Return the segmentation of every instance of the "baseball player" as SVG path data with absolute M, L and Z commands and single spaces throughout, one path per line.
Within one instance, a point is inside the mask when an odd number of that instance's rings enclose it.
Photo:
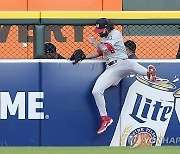
M 98 33 L 101 38 L 101 39 L 100 43 L 97 43 L 95 39 L 92 37 L 89 38 L 90 43 L 92 43 L 97 49 L 98 50 L 87 55 L 86 56 L 85 58 L 89 59 L 91 58 L 95 58 L 103 55 L 105 60 L 106 60 L 106 68 L 104 72 L 99 76 L 96 82 L 92 91 L 92 93 L 95 99 L 98 110 L 102 119 L 101 121 L 101 125 L 98 131 L 97 130 L 97 134 L 100 134 L 104 132 L 107 128 L 107 127 L 111 125 L 113 121 L 113 119 L 108 116 L 106 109 L 105 101 L 104 96 L 104 91 L 108 88 L 113 85 L 117 85 L 121 80 L 132 72 L 143 75 L 147 75 L 150 81 L 155 82 L 156 80 L 156 69 L 151 64 L 147 69 L 139 64 L 134 60 L 132 59 L 128 59 L 127 51 L 123 42 L 123 38 L 121 33 L 117 30 L 113 26 L 110 21 L 105 18 L 101 18 L 96 21 L 96 27 L 94 31 L 96 33 Z M 84 59 L 83 57 L 81 60 Z
M 136 49 L 136 44 L 133 42 L 135 41 L 129 40 L 125 42 L 124 43 L 124 44 L 126 48 L 127 54 L 129 59 L 138 59 L 138 58 L 135 53 Z

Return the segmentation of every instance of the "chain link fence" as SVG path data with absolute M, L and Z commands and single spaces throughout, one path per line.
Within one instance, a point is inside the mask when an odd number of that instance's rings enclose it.
M 132 40 L 137 44 L 136 54 L 139 59 L 175 59 L 178 49 L 180 41 L 180 25 L 116 25 L 114 27 L 122 32 L 124 41 L 128 40 Z M 53 43 L 56 47 L 58 53 L 67 58 L 69 58 L 75 50 L 80 48 L 87 54 L 96 50 L 88 41 L 89 36 L 94 36 L 98 42 L 101 38 L 93 31 L 95 27 L 94 25 L 45 25 L 45 42 L 49 42 Z M 1 48 L 0 57 L 2 59 L 32 59 L 34 51 L 34 41 L 33 37 L 34 33 L 34 25 L 0 25 L 0 50 Z
M 32 25 L 0 25 L 0 58 L 3 59 L 32 59 L 33 57 L 33 29 L 34 29 Z

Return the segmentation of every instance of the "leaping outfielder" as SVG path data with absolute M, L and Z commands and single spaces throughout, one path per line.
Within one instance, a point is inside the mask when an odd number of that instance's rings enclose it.
M 156 70 L 154 66 L 149 64 L 148 69 L 137 63 L 136 60 L 132 59 L 128 59 L 128 57 L 121 32 L 115 29 L 113 25 L 110 20 L 108 20 L 105 18 L 101 18 L 96 21 L 96 27 L 94 31 L 96 33 L 98 33 L 101 38 L 100 43 L 97 43 L 95 39 L 92 37 L 89 38 L 90 43 L 94 45 L 97 49 L 96 51 L 91 53 L 84 57 L 88 59 L 89 59 L 98 57 L 103 55 L 103 56 L 106 61 L 106 68 L 104 72 L 100 75 L 96 81 L 96 82 L 92 91 L 92 93 L 95 99 L 97 107 L 99 111 L 101 118 L 101 125 L 98 131 L 97 130 L 97 134 L 100 134 L 104 132 L 107 128 L 109 126 L 113 123 L 113 119 L 108 116 L 106 109 L 104 94 L 104 91 L 111 86 L 116 85 L 125 77 L 129 75 L 131 73 L 135 73 L 140 75 L 147 76 L 151 82 L 156 82 Z

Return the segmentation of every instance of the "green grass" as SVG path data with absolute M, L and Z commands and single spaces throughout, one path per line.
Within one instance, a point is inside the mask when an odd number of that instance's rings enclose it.
M 171 146 L 153 147 L 139 147 L 134 149 L 129 147 L 102 147 L 98 146 L 96 147 L 0 147 L 0 154 L 42 154 L 179 154 L 180 152 L 180 146 Z

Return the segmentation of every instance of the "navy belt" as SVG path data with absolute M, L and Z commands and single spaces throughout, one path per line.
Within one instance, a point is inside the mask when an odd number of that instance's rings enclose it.
M 117 63 L 117 60 L 115 60 L 110 62 L 106 65 L 110 66 Z M 122 58 L 122 60 L 126 60 L 128 58 Z
M 106 65 L 110 66 L 118 62 L 116 61 L 118 60 L 113 60 L 115 61 L 112 61 Z

